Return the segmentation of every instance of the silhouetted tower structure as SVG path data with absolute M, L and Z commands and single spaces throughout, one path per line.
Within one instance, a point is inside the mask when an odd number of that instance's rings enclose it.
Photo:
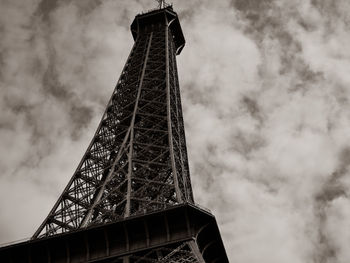
M 190 180 L 177 70 L 176 59 L 185 45 L 185 41 L 177 15 L 169 5 L 159 0 L 159 8 L 144 14 L 137 15 L 130 28 L 135 42 L 119 80 L 96 132 L 76 171 L 51 211 L 34 235 L 32 240 L 0 249 L 0 262 L 169 262 L 228 262 L 225 251 L 215 219 L 211 213 L 195 205 Z

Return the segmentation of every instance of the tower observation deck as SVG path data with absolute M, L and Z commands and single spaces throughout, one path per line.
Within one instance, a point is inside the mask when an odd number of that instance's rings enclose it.
M 131 25 L 131 31 L 135 42 L 94 136 L 89 146 L 71 179 L 47 217 L 35 233 L 30 241 L 0 248 L 0 262 L 116 262 L 228 262 L 226 254 L 214 216 L 194 203 L 189 170 L 176 60 L 176 55 L 180 54 L 185 44 L 185 40 L 178 17 L 171 6 L 163 6 L 160 2 L 160 9 L 137 15 Z

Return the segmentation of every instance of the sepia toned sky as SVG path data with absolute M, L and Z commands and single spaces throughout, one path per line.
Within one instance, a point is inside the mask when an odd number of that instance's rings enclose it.
M 175 10 L 179 15 L 187 43 L 178 60 L 179 72 L 192 181 L 196 202 L 212 210 L 217 219 L 230 261 L 237 263 L 348 263 L 350 259 L 350 66 L 350 2 L 346 0 L 173 0 Z M 133 43 L 129 27 L 136 14 L 155 7 L 157 2 L 150 0 L 0 0 L 0 244 L 31 236 L 42 222 L 72 175 L 92 137 Z

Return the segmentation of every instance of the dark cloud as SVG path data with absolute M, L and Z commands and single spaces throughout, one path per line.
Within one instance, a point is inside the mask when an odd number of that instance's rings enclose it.
M 263 118 L 261 115 L 261 111 L 259 106 L 257 100 L 256 100 L 252 98 L 247 97 L 249 96 L 244 96 L 242 100 L 242 103 L 243 105 L 248 111 L 251 116 L 256 119 L 262 124 L 263 120 Z
M 348 175 L 348 168 L 350 164 L 350 148 L 346 147 L 340 152 L 339 156 L 338 167 L 336 171 L 323 183 L 321 190 L 317 193 L 315 198 L 316 200 L 315 205 L 316 217 L 319 222 L 319 232 L 318 230 L 319 240 L 320 244 L 319 249 L 316 254 L 317 262 L 337 262 L 337 247 L 329 236 L 327 232 L 327 222 L 329 219 L 329 212 L 328 208 L 332 205 L 332 202 L 339 198 L 343 197 L 348 198 L 349 191 L 342 181 L 343 178 Z
M 49 62 L 48 67 L 47 67 L 43 76 L 43 91 L 49 95 L 50 95 L 61 101 L 66 101 L 71 97 L 73 93 L 68 91 L 68 87 L 66 87 L 60 83 L 59 78 L 56 67 L 57 62 L 55 58 L 55 52 L 56 51 L 52 50 L 49 55 Z
M 41 0 L 34 14 L 35 17 L 39 16 L 42 19 L 47 22 L 50 20 L 50 13 L 57 8 L 60 2 L 62 3 L 62 0 Z
M 92 119 L 93 114 L 93 110 L 89 106 L 85 106 L 73 105 L 71 109 L 70 115 L 71 117 L 74 129 L 72 131 L 72 138 L 76 140 L 76 139 L 80 138 L 85 129 L 91 121 Z
M 238 10 L 246 12 L 259 12 L 264 11 L 270 7 L 275 1 L 271 0 L 250 0 L 246 1 L 242 0 L 234 0 L 230 2 L 232 2 L 234 7 Z

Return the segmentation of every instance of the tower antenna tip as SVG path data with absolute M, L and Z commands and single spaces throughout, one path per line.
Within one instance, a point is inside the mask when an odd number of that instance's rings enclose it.
M 171 5 L 165 2 L 167 1 L 163 0 L 156 0 L 156 1 L 158 4 L 158 8 L 161 9 L 165 8 Z

